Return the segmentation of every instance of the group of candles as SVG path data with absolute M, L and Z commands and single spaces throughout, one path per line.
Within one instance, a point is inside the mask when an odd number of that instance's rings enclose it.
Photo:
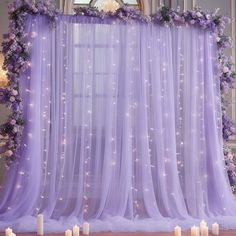
M 79 236 L 80 232 L 80 228 L 76 225 L 72 228 L 72 230 L 69 229 L 65 231 L 65 236 L 73 236 L 71 235 L 75 236 Z M 85 222 L 84 224 L 83 222 L 83 235 L 89 235 L 89 223 Z
M 43 219 L 43 215 L 41 214 L 40 213 L 37 217 L 37 235 L 44 235 L 44 231 L 43 224 L 44 220 Z M 75 225 L 72 229 L 73 230 L 67 229 L 65 232 L 65 236 L 79 236 L 80 234 L 80 230 L 79 226 Z M 89 223 L 85 222 L 83 224 L 83 235 L 89 235 Z
M 208 228 L 207 223 L 203 220 L 202 220 L 199 227 L 197 226 L 195 226 L 191 227 L 191 236 L 208 236 Z M 41 235 L 40 236 L 44 235 L 44 225 L 43 223 L 44 221 L 42 213 L 37 216 L 37 235 Z M 72 229 L 73 230 L 67 229 L 65 232 L 65 236 L 79 236 L 80 234 L 80 230 L 79 226 L 75 225 Z M 213 224 L 212 225 L 212 234 L 215 235 L 219 235 L 219 224 L 215 223 Z M 83 222 L 83 235 L 89 235 L 89 223 L 85 222 L 84 224 Z M 174 229 L 174 236 L 181 236 L 181 228 L 180 226 L 176 226 Z M 5 236 L 16 236 L 11 228 L 7 228 L 5 231 Z
M 44 235 L 44 219 L 42 214 L 39 214 L 37 217 L 37 235 L 41 236 Z M 80 234 L 80 229 L 76 224 L 72 229 L 72 230 L 69 229 L 65 231 L 65 236 L 79 236 Z M 85 222 L 83 224 L 83 235 L 89 235 L 89 223 Z M 16 234 L 14 234 L 12 229 L 11 228 L 7 228 L 5 231 L 5 236 L 16 236 Z
M 195 226 L 191 227 L 191 236 L 208 236 L 208 232 L 209 232 L 207 224 L 204 220 L 202 220 L 199 227 L 197 226 Z M 219 235 L 219 225 L 218 223 L 214 223 L 213 225 L 212 223 L 212 234 L 215 235 Z M 176 226 L 174 230 L 174 236 L 181 236 L 181 228 L 180 226 Z

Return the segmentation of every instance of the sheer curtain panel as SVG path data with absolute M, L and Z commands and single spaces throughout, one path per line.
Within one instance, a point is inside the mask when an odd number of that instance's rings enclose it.
M 21 151 L 22 158 L 17 165 L 12 165 L 8 172 L 0 203 L 0 225 L 1 229 L 11 224 L 16 231 L 35 231 L 35 215 L 43 212 L 46 222 L 45 230 L 49 232 L 61 231 L 77 223 L 81 225 L 85 221 L 91 222 L 91 231 L 109 230 L 114 231 L 171 231 L 177 223 L 186 229 L 204 219 L 210 224 L 216 221 L 226 228 L 235 227 L 236 205 L 230 188 L 225 170 L 222 150 L 221 103 L 217 62 L 217 47 L 215 38 L 210 32 L 189 26 L 166 27 L 153 24 L 133 23 L 127 24 L 83 16 L 60 16 L 56 29 L 52 30 L 47 26 L 47 20 L 42 16 L 28 19 L 26 31 L 33 35 L 30 74 L 22 75 L 20 87 L 23 99 L 26 124 Z

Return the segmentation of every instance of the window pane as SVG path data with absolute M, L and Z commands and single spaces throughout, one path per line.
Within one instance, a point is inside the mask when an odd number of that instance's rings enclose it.
M 103 0 L 97 0 L 95 3 L 95 7 L 99 7 L 102 3 L 103 2 L 105 1 Z M 116 0 L 114 0 L 114 1 L 115 1 Z
M 124 0 L 122 1 L 126 4 L 138 5 L 138 4 L 137 0 Z
M 90 2 L 90 0 L 74 0 L 74 4 L 89 4 Z

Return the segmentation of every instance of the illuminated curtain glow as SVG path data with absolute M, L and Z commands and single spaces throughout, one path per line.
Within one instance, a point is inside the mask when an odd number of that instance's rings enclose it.
M 12 225 L 17 231 L 33 231 L 35 227 L 35 215 L 40 212 L 44 214 L 46 221 L 45 231 L 62 231 L 76 223 L 81 225 L 85 220 L 90 222 L 92 231 L 110 230 L 115 231 L 156 231 L 160 230 L 171 231 L 177 223 L 186 229 L 194 224 L 198 224 L 200 219 L 206 219 L 209 224 L 216 220 L 223 227 L 235 227 L 236 207 L 224 168 L 222 141 L 221 103 L 217 62 L 217 48 L 215 40 L 211 33 L 194 27 L 167 27 L 150 24 L 115 24 L 83 16 L 61 16 L 55 30 L 48 29 L 47 22 L 42 16 L 28 21 L 28 33 L 35 36 L 33 40 L 31 74 L 22 76 L 20 87 L 24 105 L 25 127 L 24 141 L 21 152 L 22 159 L 18 165 L 12 165 L 8 171 L 6 183 L 0 203 L 0 228 Z

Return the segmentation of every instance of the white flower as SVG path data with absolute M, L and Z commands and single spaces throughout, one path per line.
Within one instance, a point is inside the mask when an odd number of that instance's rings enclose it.
M 216 37 L 216 42 L 220 42 L 221 38 L 220 37 Z
M 215 9 L 215 12 L 213 13 L 217 14 L 220 10 L 220 8 Z
M 6 145 L 6 142 L 0 142 L 0 147 L 2 147 Z
M 200 17 L 198 18 L 202 17 L 202 14 L 200 12 L 198 12 L 196 13 L 197 17 Z
M 211 18 L 210 14 L 206 14 L 206 19 L 210 20 L 209 19 Z
M 7 150 L 5 153 L 6 156 L 9 157 L 13 155 L 13 152 L 11 150 Z
M 10 99 L 11 102 L 14 102 L 15 101 L 15 97 L 13 96 L 11 96 Z
M 229 69 L 226 65 L 223 69 L 223 70 L 224 73 L 228 73 L 229 71 Z
M 14 133 L 17 133 L 18 131 L 17 127 L 14 127 L 13 130 Z

